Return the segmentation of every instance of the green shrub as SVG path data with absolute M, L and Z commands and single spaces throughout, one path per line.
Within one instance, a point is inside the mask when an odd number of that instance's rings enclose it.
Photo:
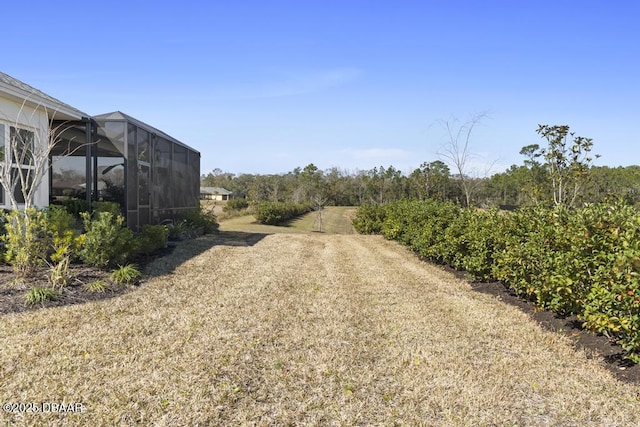
M 432 261 L 442 263 L 448 257 L 442 244 L 445 240 L 445 231 L 460 214 L 460 207 L 450 202 L 440 202 L 433 200 L 418 201 L 414 200 L 404 200 L 387 205 L 386 216 L 382 228 L 383 235 L 387 238 L 397 240 L 406 245 L 422 256 Z
M 87 212 L 109 212 L 115 215 L 121 214 L 120 203 L 109 201 L 94 201 L 89 204 L 83 199 L 79 199 L 68 199 L 60 202 L 62 207 L 77 220 L 81 220 L 81 214 Z
M 63 208 L 56 206 L 51 206 L 46 209 L 48 225 L 48 229 L 51 239 L 50 257 L 53 262 L 59 262 L 66 258 L 75 259 L 79 256 L 79 252 L 84 238 L 75 229 L 77 224 L 75 217 Z
M 77 225 L 76 218 L 63 207 L 52 205 L 45 209 L 49 226 L 50 232 L 55 235 L 60 235 L 69 230 L 74 230 Z
M 207 211 L 201 207 L 200 209 L 188 211 L 183 218 L 186 222 L 189 228 L 194 229 L 201 229 L 205 234 L 209 234 L 213 233 L 217 231 L 219 227 L 216 217 L 211 211 Z
M 127 285 L 133 285 L 137 283 L 142 276 L 141 272 L 132 264 L 127 264 L 120 267 L 112 273 L 111 277 L 114 282 L 118 284 Z
M 5 252 L 6 254 L 6 241 L 5 237 L 7 233 L 6 224 L 10 210 L 0 209 L 0 262 L 6 262 Z
M 600 282 L 595 273 L 602 268 L 612 268 L 610 257 L 617 252 L 620 245 L 619 230 L 633 226 L 635 212 L 633 208 L 619 204 L 612 205 L 593 205 L 572 211 L 562 208 L 536 208 L 524 209 L 514 215 L 514 223 L 508 232 L 508 243 L 503 250 L 498 253 L 496 267 L 494 271 L 495 276 L 519 293 L 533 298 L 539 306 L 551 309 L 561 314 L 580 314 L 583 310 L 583 306 L 593 286 Z
M 94 217 L 85 212 L 82 216 L 84 222 L 85 232 L 85 236 L 80 253 L 80 257 L 85 263 L 96 266 L 101 267 L 113 266 L 126 260 L 131 250 L 133 234 L 124 224 L 124 218 L 120 215 L 115 216 L 109 212 L 104 212 L 96 213 Z
M 134 243 L 134 252 L 138 254 L 149 254 L 158 249 L 165 248 L 167 247 L 167 227 L 160 225 L 147 225 L 149 224 L 143 226 L 141 231 L 135 236 Z
M 249 208 L 249 203 L 244 199 L 234 199 L 227 201 L 227 203 L 223 209 L 224 212 L 233 211 L 238 211 Z
M 48 250 L 50 247 L 50 238 L 46 213 L 35 209 L 30 209 L 25 212 L 17 211 L 12 211 L 5 215 L 5 225 L 6 233 L 2 238 L 4 241 L 6 249 L 6 259 L 12 266 L 15 274 L 21 277 L 32 276 L 39 268 L 45 264 Z
M 584 313 L 580 316 L 585 320 L 584 327 L 588 330 L 604 334 L 613 339 L 628 352 L 627 357 L 635 362 L 640 364 L 640 281 L 637 271 L 626 266 L 608 274 L 613 280 L 595 285 L 586 297 Z
M 85 200 L 81 199 L 69 199 L 67 200 L 63 200 L 61 203 L 67 212 L 74 216 L 74 218 L 79 219 L 81 218 L 80 214 L 83 212 L 90 212 L 90 206 Z
M 167 226 L 168 235 L 168 239 L 173 240 L 177 240 L 183 238 L 184 235 L 189 232 L 189 226 L 186 220 L 179 220 L 174 223 Z
M 96 213 L 104 212 L 108 212 L 115 216 L 120 215 L 121 213 L 120 204 L 116 202 L 106 201 L 93 201 L 92 204 L 93 212 Z
M 628 358 L 640 364 L 640 216 L 635 209 L 619 204 L 600 209 L 598 221 L 592 223 L 584 236 L 596 249 L 593 254 L 593 285 L 585 297 L 584 308 L 581 318 L 585 320 L 585 328 L 595 332 L 604 333 L 617 341 L 628 353 Z
M 256 206 L 255 214 L 254 214 L 257 221 L 262 224 L 273 225 L 279 225 L 294 218 L 304 214 L 310 211 L 311 207 L 305 204 L 299 204 L 275 202 L 262 202 Z
M 14 268 L 14 272 L 20 276 L 29 276 L 34 274 L 38 269 L 46 264 L 48 259 L 55 263 L 59 262 L 67 258 L 72 259 L 77 257 L 83 238 L 75 229 L 76 223 L 75 218 L 63 208 L 53 206 L 41 211 L 30 209 L 25 212 L 10 212 L 6 214 L 3 223 L 6 228 L 6 232 L 2 239 L 6 248 L 6 259 Z
M 495 209 L 487 212 L 480 212 L 475 215 L 472 222 L 469 225 L 467 234 L 469 242 L 468 253 L 462 262 L 462 267 L 470 273 L 475 280 L 486 281 L 494 279 L 494 268 L 496 264 L 496 255 L 506 248 L 507 236 L 511 229 L 512 214 L 507 212 L 501 212 Z
M 509 230 L 505 248 L 496 257 L 496 266 L 494 270 L 496 278 L 504 282 L 518 294 L 534 300 L 541 307 L 547 307 L 552 299 L 550 292 L 549 279 L 552 275 L 558 252 L 565 243 L 558 239 L 560 235 L 559 230 L 566 225 L 566 209 L 558 210 L 539 207 L 525 208 L 513 214 L 512 222 L 513 228 Z
M 449 265 L 456 269 L 461 270 L 464 268 L 464 260 L 470 256 L 470 234 L 473 227 L 477 225 L 478 221 L 477 213 L 470 209 L 460 209 L 455 215 L 451 216 L 449 224 L 443 224 L 441 239 L 435 242 L 432 249 L 442 263 Z
M 357 232 L 363 234 L 378 234 L 382 232 L 382 226 L 386 218 L 386 209 L 384 205 L 368 205 L 366 204 L 359 207 L 355 216 L 352 222 L 352 224 Z

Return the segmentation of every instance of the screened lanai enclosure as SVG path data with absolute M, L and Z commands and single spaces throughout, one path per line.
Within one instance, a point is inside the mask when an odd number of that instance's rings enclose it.
M 117 202 L 130 228 L 136 229 L 146 224 L 156 224 L 168 219 L 179 218 L 188 211 L 199 208 L 200 153 L 161 131 L 121 112 L 114 112 L 93 117 L 90 121 L 64 124 L 60 126 L 60 140 L 52 154 L 51 181 L 51 203 L 63 203 L 69 200 L 102 201 Z

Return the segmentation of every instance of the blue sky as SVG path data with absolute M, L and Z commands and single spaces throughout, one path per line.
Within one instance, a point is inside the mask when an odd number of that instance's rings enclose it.
M 10 2 L 3 6 L 3 16 L 22 17 L 3 21 L 1 70 L 91 115 L 120 110 L 160 129 L 202 152 L 201 170 L 204 174 L 216 168 L 235 173 L 284 173 L 312 162 L 322 170 L 335 166 L 352 172 L 389 164 L 407 173 L 426 161 L 437 160 L 446 140 L 441 121 L 456 118 L 463 122 L 481 111 L 488 113 L 472 134 L 473 172 L 483 176 L 492 163 L 492 172 L 501 172 L 512 164 L 521 164 L 520 147 L 542 141 L 535 132 L 538 124 L 568 124 L 577 135 L 594 138 L 594 152 L 602 155 L 597 164 L 611 166 L 640 164 L 640 2 L 624 0 L 484 1 L 216 1 L 147 2 L 134 0 L 102 2 L 50 1 Z

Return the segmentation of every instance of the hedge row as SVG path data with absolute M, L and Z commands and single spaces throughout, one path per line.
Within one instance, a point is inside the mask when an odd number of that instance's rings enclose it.
M 262 224 L 274 225 L 278 225 L 308 212 L 311 210 L 311 206 L 304 204 L 299 204 L 267 202 L 262 202 L 256 206 L 254 215 L 257 221 Z
M 535 301 L 541 308 L 550 309 L 561 314 L 576 314 L 583 320 L 585 328 L 612 337 L 628 352 L 627 357 L 640 362 L 640 215 L 637 210 L 621 203 L 592 205 L 576 210 L 540 207 L 524 208 L 516 212 L 480 211 L 464 209 L 447 202 L 406 200 L 383 206 L 362 206 L 353 223 L 360 233 L 382 233 L 386 238 L 399 241 L 429 260 L 466 270 L 478 280 L 500 280 L 520 295 Z

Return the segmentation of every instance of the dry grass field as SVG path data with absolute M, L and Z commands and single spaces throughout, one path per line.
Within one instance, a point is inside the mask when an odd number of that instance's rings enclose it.
M 640 426 L 640 405 L 637 386 L 619 382 L 597 361 L 574 349 L 568 339 L 540 328 L 528 316 L 488 295 L 473 292 L 470 285 L 437 267 L 421 262 L 403 248 L 378 236 L 313 233 L 252 234 L 223 225 L 223 233 L 182 243 L 171 255 L 157 260 L 148 267 L 148 278 L 139 288 L 113 299 L 0 316 L 0 402 L 61 402 L 82 404 L 83 413 L 0 413 L 1 425 L 182 426 L 288 425 L 385 426 Z

